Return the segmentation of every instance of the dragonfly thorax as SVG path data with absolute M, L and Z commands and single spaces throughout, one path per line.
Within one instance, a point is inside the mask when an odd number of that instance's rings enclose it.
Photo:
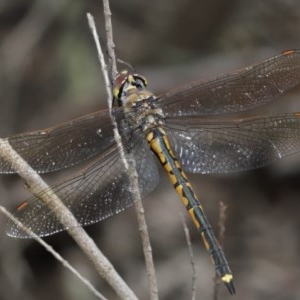
M 157 107 L 157 97 L 152 93 L 146 89 L 138 91 L 139 90 L 131 88 L 127 96 L 121 99 L 126 117 L 133 127 L 142 129 L 143 132 L 146 132 L 150 129 L 164 124 L 163 123 L 165 118 L 161 109 Z

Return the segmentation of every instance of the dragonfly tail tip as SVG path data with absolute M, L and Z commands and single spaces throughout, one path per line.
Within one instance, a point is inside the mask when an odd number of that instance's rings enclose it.
M 235 295 L 236 292 L 235 287 L 233 281 L 229 281 L 231 282 L 225 282 L 225 284 L 228 290 L 231 295 Z
M 231 273 L 229 273 L 225 274 L 225 275 L 221 277 L 221 279 L 225 284 L 230 294 L 233 295 L 236 293 L 235 288 L 233 281 L 233 277 Z

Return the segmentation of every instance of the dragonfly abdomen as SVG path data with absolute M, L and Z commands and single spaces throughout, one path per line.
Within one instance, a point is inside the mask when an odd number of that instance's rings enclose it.
M 233 277 L 222 249 L 219 244 L 215 236 L 211 226 L 205 215 L 202 207 L 194 192 L 192 187 L 186 175 L 182 169 L 179 162 L 173 152 L 165 132 L 161 127 L 157 127 L 147 133 L 146 137 L 151 149 L 155 154 L 163 166 L 168 175 L 170 180 L 192 219 L 195 225 L 199 231 L 206 248 L 209 252 L 217 273 L 226 285 L 231 294 L 235 294 L 235 289 L 233 283 Z

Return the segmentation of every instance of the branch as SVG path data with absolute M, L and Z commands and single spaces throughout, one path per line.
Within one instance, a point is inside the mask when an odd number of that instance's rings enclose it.
M 11 164 L 14 169 L 25 181 L 29 187 L 29 190 L 35 195 L 41 198 L 41 191 L 43 191 L 42 199 L 44 203 L 48 205 L 49 207 L 57 217 L 61 223 L 76 242 L 83 252 L 87 255 L 94 265 L 99 274 L 106 280 L 121 298 L 128 299 L 136 299 L 136 297 L 110 263 L 97 247 L 93 240 L 89 237 L 82 227 L 81 228 L 76 219 L 60 200 L 51 190 L 50 188 L 33 169 L 29 166 L 25 160 L 20 157 L 16 151 L 12 148 L 7 140 L 0 139 L 0 155 Z
M 181 215 L 182 219 L 182 221 L 186 238 L 186 240 L 189 252 L 191 267 L 192 265 L 192 292 L 191 299 L 194 300 L 196 299 L 196 287 L 197 273 L 197 269 L 194 255 L 190 238 L 189 230 L 186 224 L 185 219 L 183 215 Z
M 113 39 L 112 25 L 111 18 L 111 13 L 109 4 L 109 0 L 103 0 L 104 16 L 105 20 L 105 24 L 107 41 L 107 49 L 108 53 L 111 63 L 111 72 L 112 78 L 115 78 L 118 73 L 117 69 L 115 51 L 114 52 L 115 46 Z
M 138 176 L 134 166 L 135 162 L 131 154 L 125 155 L 121 139 L 116 122 L 111 112 L 113 100 L 107 67 L 104 58 L 103 51 L 102 51 L 93 17 L 89 14 L 87 14 L 89 23 L 95 42 L 101 67 L 105 82 L 106 89 L 108 97 L 108 105 L 111 115 L 111 120 L 114 127 L 114 137 L 119 150 L 119 152 L 125 167 L 131 180 L 131 190 L 134 198 L 135 208 L 137 215 L 138 224 L 141 237 L 146 266 L 151 299 L 154 300 L 158 299 L 158 291 L 151 246 L 144 214 L 144 210 L 141 199 L 138 184 Z M 116 61 L 114 51 L 114 47 L 111 23 L 111 14 L 108 0 L 103 0 L 107 37 L 107 45 L 110 58 L 112 62 L 112 76 L 114 79 L 117 73 L 116 66 Z
M 0 206 L 0 210 L 5 216 L 11 220 L 19 227 L 28 234 L 30 235 L 39 243 L 49 252 L 65 267 L 72 273 L 81 281 L 82 281 L 85 286 L 98 298 L 102 300 L 108 300 L 104 296 L 100 294 L 90 282 L 86 279 L 73 267 L 57 252 L 48 244 L 42 239 L 34 234 L 31 230 L 24 226 L 19 220 L 14 217 L 2 206 Z

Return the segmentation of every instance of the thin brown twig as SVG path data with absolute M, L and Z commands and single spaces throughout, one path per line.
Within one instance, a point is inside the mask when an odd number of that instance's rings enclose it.
M 104 255 L 103 255 L 94 242 L 87 234 L 84 230 L 78 223 L 76 219 L 60 200 L 52 191 L 50 188 L 42 179 L 28 164 L 10 145 L 8 141 L 4 139 L 0 139 L 0 154 L 6 161 L 10 163 L 15 171 L 24 179 L 32 193 L 42 199 L 43 202 L 49 206 L 50 208 L 78 245 L 87 256 L 91 260 L 99 274 L 107 281 L 119 296 L 124 299 L 136 299 L 135 295 L 129 288 Z
M 107 43 L 107 49 L 109 57 L 111 64 L 111 72 L 112 78 L 115 78 L 118 73 L 117 68 L 115 52 L 115 46 L 113 38 L 113 34 L 111 18 L 111 12 L 109 2 L 109 0 L 103 0 L 103 8 L 104 12 L 105 24 Z
M 53 247 L 48 244 L 42 239 L 34 234 L 31 230 L 22 224 L 19 220 L 14 217 L 2 206 L 0 206 L 0 211 L 8 218 L 12 221 L 20 228 L 25 232 L 30 235 L 39 243 L 49 252 L 66 268 L 78 278 L 83 284 L 87 286 L 88 289 L 98 298 L 104 300 L 108 300 L 104 296 L 99 293 L 91 283 L 78 272 L 75 268 L 70 265 L 68 261 L 63 258 L 60 254 L 53 249 Z
M 186 224 L 184 216 L 181 214 L 184 231 L 188 248 L 189 251 L 190 261 L 192 268 L 192 285 L 191 290 L 192 292 L 191 299 L 194 300 L 196 299 L 196 287 L 197 273 L 197 269 L 194 255 L 190 238 L 189 230 Z
M 158 299 L 158 290 L 152 250 L 144 210 L 139 189 L 138 180 L 138 176 L 135 167 L 135 161 L 131 154 L 127 155 L 127 159 L 129 163 L 129 171 L 133 194 L 135 208 L 139 230 L 141 236 L 142 244 L 146 267 L 150 293 L 150 299 L 154 300 Z M 105 22 L 107 41 L 107 47 L 108 53 L 110 57 L 112 66 L 111 70 L 112 74 L 111 75 L 114 79 L 117 73 L 115 49 L 115 45 L 113 39 L 113 34 L 111 18 L 111 12 L 109 2 L 109 0 L 103 0 Z M 119 147 L 120 151 L 124 153 L 123 147 L 121 141 L 119 133 L 116 133 L 115 137 L 120 143 Z
M 227 205 L 223 204 L 225 203 L 221 201 L 219 203 L 219 219 L 218 223 L 219 231 L 217 239 L 221 247 L 223 247 L 225 234 L 225 229 L 226 215 Z M 213 298 L 214 300 L 218 300 L 218 295 L 220 282 L 219 277 L 216 273 L 216 275 L 214 279 L 215 284 L 214 285 L 214 289 Z
M 114 136 L 122 159 L 125 167 L 130 177 L 131 185 L 131 190 L 134 198 L 135 208 L 137 215 L 138 224 L 141 237 L 145 260 L 150 293 L 150 298 L 154 300 L 158 299 L 158 291 L 156 278 L 151 245 L 144 214 L 144 210 L 139 192 L 137 171 L 136 173 L 134 157 L 130 154 L 125 155 L 120 135 L 118 131 L 117 124 L 111 113 L 112 122 L 114 125 Z M 114 46 L 111 21 L 111 14 L 108 1 L 103 0 L 107 37 L 107 46 L 110 58 L 112 62 L 112 78 L 114 78 L 117 73 L 116 64 L 116 60 L 114 52 Z M 108 96 L 108 105 L 111 112 L 112 98 L 111 87 L 108 74 L 107 73 L 107 67 L 104 58 L 103 52 L 101 48 L 95 25 L 91 16 L 88 16 L 91 29 L 94 37 L 99 58 L 104 78 L 105 78 L 105 83 Z
M 77 221 L 71 213 L 41 178 L 14 150 L 10 145 L 7 140 L 0 139 L 0 155 L 11 164 L 15 170 L 25 181 L 29 187 L 29 189 L 34 195 L 38 195 L 49 207 L 57 217 L 62 224 L 77 243 L 84 253 L 90 258 L 99 274 L 105 279 L 122 299 L 137 299 L 133 292 L 129 288 L 110 263 L 97 247 L 93 240 L 88 236 L 82 227 L 80 227 Z M 43 191 L 42 196 L 39 194 Z

